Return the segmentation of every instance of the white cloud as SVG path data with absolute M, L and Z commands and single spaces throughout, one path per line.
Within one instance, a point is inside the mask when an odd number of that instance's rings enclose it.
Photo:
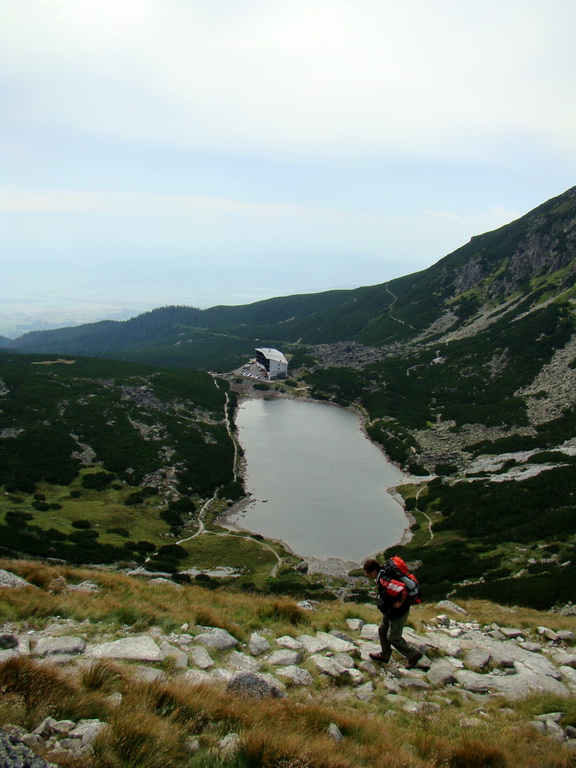
M 29 212 L 115 214 L 121 215 L 130 214 L 185 216 L 204 216 L 232 213 L 243 215 L 277 216 L 287 214 L 294 215 L 308 215 L 319 212 L 304 207 L 199 196 L 171 194 L 158 194 L 122 191 L 106 191 L 39 189 L 32 189 L 0 186 L 0 211 L 9 212 Z M 336 215 L 328 211 L 322 211 L 322 215 Z
M 20 295 L 28 285 L 40 296 L 62 289 L 61 301 L 123 295 L 134 288 L 130 300 L 163 303 L 236 303 L 288 292 L 304 292 L 379 282 L 431 264 L 475 235 L 500 226 L 572 184 L 576 158 L 575 46 L 576 4 L 573 0 L 491 0 L 474 4 L 453 0 L 29 0 L 0 1 L 0 98 L 5 106 L 0 134 L 3 277 L 1 300 Z
M 392 212 L 384 210 L 282 205 L 255 201 L 166 194 L 146 194 L 137 192 L 34 190 L 0 187 L 0 209 L 7 222 L 20 222 L 20 229 L 28 231 L 32 244 L 49 259 L 55 252 L 63 256 L 67 251 L 75 262 L 103 262 L 111 252 L 122 261 L 145 258 L 152 253 L 169 253 L 176 259 L 186 255 L 205 268 L 213 259 L 234 258 L 244 272 L 262 272 L 258 258 L 273 259 L 272 267 L 280 272 L 291 267 L 291 260 L 304 257 L 303 266 L 315 252 L 329 270 L 330 261 L 322 254 L 330 254 L 334 264 L 333 286 L 343 268 L 334 261 L 337 255 L 359 253 L 386 262 L 407 260 L 411 264 L 428 265 L 464 243 L 472 236 L 503 225 L 517 217 L 516 211 L 495 207 L 471 215 L 447 210 L 432 210 Z M 78 252 L 78 243 L 97 237 L 98 251 Z M 222 264 L 211 275 L 217 280 L 219 271 L 234 280 L 234 268 Z M 44 214 L 53 214 L 46 224 Z
M 3 61 L 22 86 L 21 115 L 46 124 L 66 124 L 83 131 L 202 147 L 385 154 L 393 152 L 447 156 L 489 157 L 500 138 L 520 134 L 573 153 L 576 149 L 576 110 L 573 94 L 574 49 L 572 35 L 576 20 L 576 6 L 572 0 L 489 0 L 472 6 L 456 0 L 398 2 L 390 0 L 240 0 L 234 3 L 221 0 L 23 0 L 4 6 Z

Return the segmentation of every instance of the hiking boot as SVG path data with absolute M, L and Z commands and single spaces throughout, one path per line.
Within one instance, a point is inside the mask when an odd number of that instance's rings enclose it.
M 389 658 L 385 657 L 383 653 L 381 652 L 376 652 L 374 653 L 369 653 L 369 655 L 370 659 L 383 663 L 387 663 L 389 662 Z
M 423 653 L 422 652 L 418 652 L 416 656 L 409 660 L 405 667 L 408 671 L 409 670 L 416 668 L 419 662 L 423 657 Z

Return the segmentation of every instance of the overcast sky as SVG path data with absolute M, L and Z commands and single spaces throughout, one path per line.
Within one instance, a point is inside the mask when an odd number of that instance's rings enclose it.
M 124 317 L 170 303 L 200 306 L 247 303 L 268 297 L 374 284 L 426 268 L 477 234 L 499 227 L 576 184 L 576 0 L 265 0 L 0 0 L 0 334 L 12 335 L 50 321 L 60 325 L 106 317 Z

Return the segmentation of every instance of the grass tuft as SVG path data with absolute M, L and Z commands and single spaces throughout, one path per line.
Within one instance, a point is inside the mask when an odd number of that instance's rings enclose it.
M 11 698 L 20 714 L 21 723 L 34 728 L 48 715 L 58 719 L 107 718 L 109 707 L 103 695 L 89 692 L 81 686 L 79 681 L 50 665 L 39 663 L 25 656 L 17 656 L 9 659 L 0 665 L 0 690 L 3 700 Z
M 114 691 L 121 687 L 126 680 L 126 676 L 121 667 L 105 660 L 97 660 L 81 671 L 81 681 L 84 687 L 90 691 L 101 691 L 107 693 Z
M 283 598 L 274 600 L 270 603 L 263 605 L 259 614 L 260 619 L 264 621 L 269 618 L 278 621 L 288 622 L 291 625 L 298 625 L 304 623 L 307 617 L 305 611 L 300 608 L 294 601 L 287 598 Z
M 304 768 L 352 768 L 349 760 L 339 754 L 337 744 L 326 737 L 306 737 L 292 733 L 280 733 L 274 728 L 270 726 L 252 730 L 241 738 L 238 755 L 250 768 L 284 768 L 300 766 Z
M 128 711 L 123 705 L 109 720 L 110 728 L 98 737 L 94 745 L 95 763 L 102 768 L 127 768 L 134 766 L 141 768 L 182 768 L 187 758 L 184 742 L 185 730 L 170 719 L 165 719 L 143 709 Z
M 446 768 L 509 768 L 510 764 L 502 748 L 488 744 L 475 739 L 464 739 L 463 741 L 451 747 L 445 759 Z

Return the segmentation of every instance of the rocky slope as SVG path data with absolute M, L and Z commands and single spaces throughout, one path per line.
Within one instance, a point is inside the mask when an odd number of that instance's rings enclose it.
M 369 652 L 379 650 L 376 625 L 357 618 L 346 619 L 346 630 L 317 631 L 312 634 L 295 631 L 278 637 L 265 628 L 251 634 L 245 645 L 232 633 L 216 626 L 182 626 L 179 632 L 166 633 L 156 626 L 145 633 L 127 630 L 113 635 L 99 634 L 89 622 L 53 617 L 42 629 L 30 622 L 25 630 L 7 621 L 0 629 L 0 667 L 22 656 L 56 667 L 70 675 L 106 660 L 125 667 L 134 678 L 154 684 L 175 677 L 181 686 L 217 686 L 232 695 L 252 699 L 293 697 L 305 690 L 314 698 L 319 676 L 334 683 L 320 695 L 343 705 L 354 701 L 368 705 L 376 699 L 386 717 L 400 718 L 403 714 L 426 719 L 431 727 L 456 700 L 472 704 L 472 711 L 461 714 L 459 728 L 481 736 L 485 729 L 529 726 L 558 744 L 558 749 L 576 751 L 576 728 L 565 723 L 562 712 L 545 710 L 526 722 L 516 704 L 530 694 L 543 694 L 566 703 L 576 696 L 576 633 L 541 625 L 530 629 L 514 627 L 514 610 L 510 611 L 510 626 L 482 625 L 457 604 L 444 600 L 437 605 L 437 614 L 423 625 L 422 631 L 405 630 L 406 637 L 426 654 L 415 670 L 406 670 L 398 657 L 386 666 L 371 662 Z M 47 756 L 56 765 L 91 753 L 95 739 L 109 726 L 103 721 L 87 718 L 77 722 L 46 717 L 29 730 L 5 721 L 0 726 L 11 738 L 7 750 L 22 744 Z M 31 585 L 10 571 L 0 571 L 0 589 L 22 589 Z M 90 593 L 100 589 L 95 582 L 86 581 L 73 585 L 60 580 L 59 589 Z M 219 750 L 233 751 L 239 735 L 233 731 L 218 743 Z M 191 752 L 203 751 L 206 739 L 189 737 L 188 747 Z M 328 736 L 339 741 L 343 736 L 336 724 L 330 726 Z M 183 589 L 171 582 L 154 579 L 154 583 L 164 583 L 167 591 Z M 495 696 L 502 702 L 497 710 L 488 706 Z M 121 693 L 111 694 L 115 707 L 121 704 Z M 301 608 L 314 613 L 315 604 L 307 602 Z

